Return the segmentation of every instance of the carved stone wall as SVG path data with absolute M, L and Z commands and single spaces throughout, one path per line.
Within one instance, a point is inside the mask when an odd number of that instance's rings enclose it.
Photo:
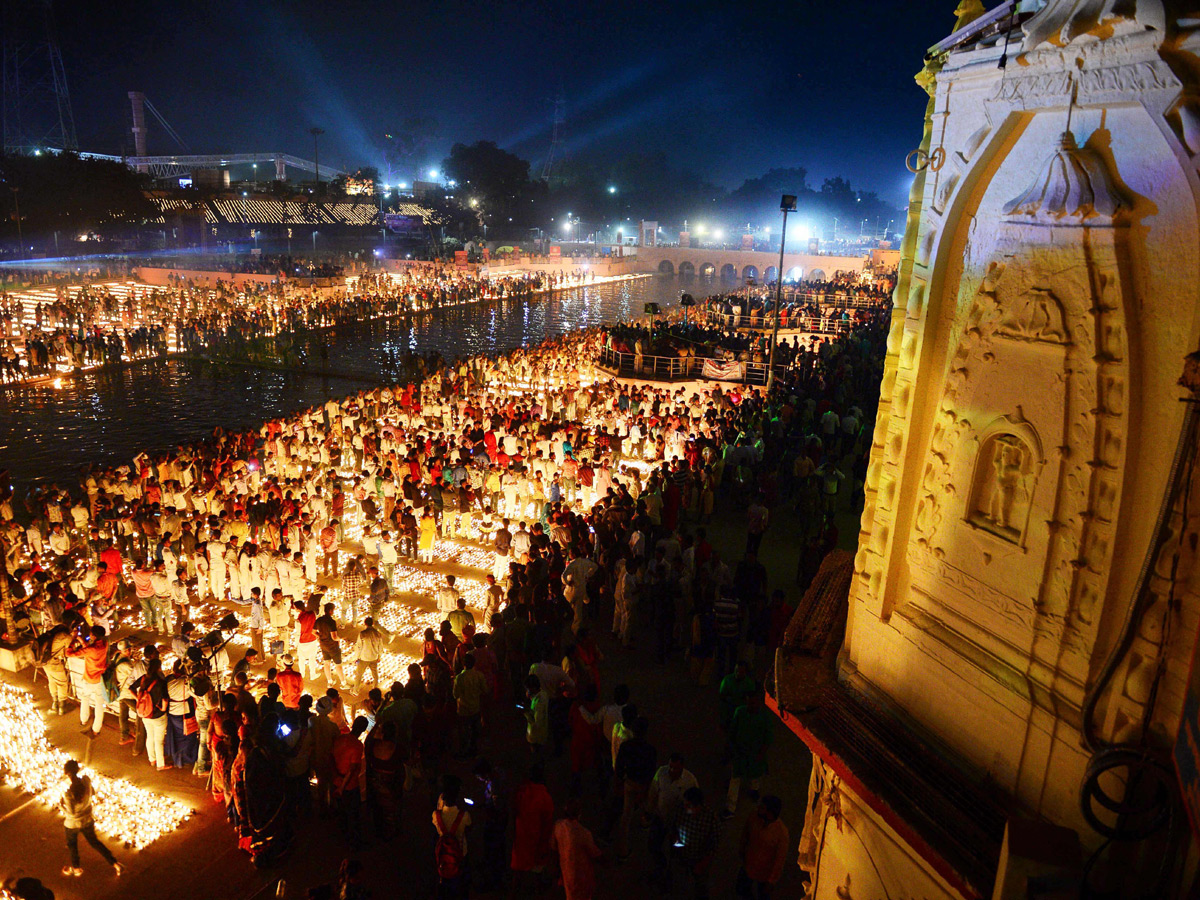
M 999 70 L 996 46 L 951 53 L 937 77 L 931 121 L 932 146 L 946 150 L 946 165 L 922 175 L 920 225 L 906 235 L 907 273 L 902 269 L 871 457 L 842 673 L 866 691 L 885 695 L 1030 811 L 1086 832 L 1077 811 L 1077 792 L 1086 761 L 1080 737 L 1082 699 L 1124 622 L 1167 479 L 1183 412 L 1176 383 L 1184 355 L 1200 343 L 1200 186 L 1191 147 L 1200 148 L 1200 115 L 1187 72 L 1200 58 L 1194 37 L 1177 34 L 1164 52 L 1165 31 L 1126 18 L 1114 25 L 1101 5 L 1080 2 L 1021 56 Z M 1150 616 L 1100 712 L 1105 737 L 1127 736 L 1146 699 L 1165 631 L 1172 635 L 1159 726 L 1168 734 L 1177 720 L 1182 684 L 1200 613 L 1200 597 L 1191 589 L 1177 591 L 1177 609 Z
M 809 788 L 810 802 L 799 844 L 799 865 L 809 876 L 804 897 L 808 900 L 873 900 L 884 897 L 930 900 L 957 900 L 962 896 L 937 873 L 821 760 L 814 759 Z

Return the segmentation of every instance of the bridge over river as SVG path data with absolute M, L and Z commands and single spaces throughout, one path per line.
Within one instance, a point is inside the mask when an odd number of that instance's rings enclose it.
M 743 281 L 749 277 L 762 281 L 774 281 L 779 267 L 779 254 L 757 251 L 650 246 L 638 248 L 635 265 L 638 271 L 667 274 L 713 276 L 729 281 Z M 842 256 L 796 253 L 786 253 L 784 257 L 784 281 L 823 280 L 831 278 L 838 272 L 860 272 L 871 264 L 871 255 Z

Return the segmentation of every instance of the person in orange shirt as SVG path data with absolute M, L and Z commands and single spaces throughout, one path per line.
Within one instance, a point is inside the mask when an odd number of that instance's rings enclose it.
M 106 633 L 103 627 L 96 625 L 86 634 L 76 636 L 67 649 L 67 657 L 84 659 L 84 674 L 77 684 L 77 690 L 80 703 L 80 719 L 83 733 L 94 739 L 102 729 L 106 703 L 103 681 L 103 677 L 107 664 L 107 644 L 105 638 Z M 89 717 L 93 722 L 89 730 Z
M 100 552 L 99 556 L 100 560 L 106 564 L 109 572 L 115 575 L 120 575 L 123 564 L 123 560 L 120 552 L 115 545 L 110 545 Z
M 304 686 L 304 680 L 300 673 L 294 670 L 294 660 L 291 654 L 285 654 L 280 657 L 280 661 L 284 668 L 276 675 L 276 681 L 280 688 L 280 702 L 289 709 L 298 709 Z
M 146 629 L 152 631 L 158 630 L 157 607 L 155 603 L 155 592 L 152 580 L 155 573 L 154 568 L 148 565 L 142 565 L 133 571 L 132 576 L 136 597 L 144 615 Z
M 112 605 L 120 583 L 119 575 L 109 570 L 107 562 L 101 560 L 97 565 L 98 573 L 94 593 L 100 596 L 106 604 Z
M 743 830 L 741 841 L 742 866 L 737 877 L 736 888 L 736 897 L 752 900 L 768 900 L 775 885 L 780 879 L 789 850 L 789 833 L 787 827 L 779 818 L 782 807 L 781 799 L 773 795 L 763 795 L 755 813 L 749 817 Z

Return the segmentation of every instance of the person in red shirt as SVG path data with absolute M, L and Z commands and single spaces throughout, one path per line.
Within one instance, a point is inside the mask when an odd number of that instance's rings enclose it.
M 294 670 L 294 660 L 291 654 L 284 653 L 279 659 L 284 668 L 276 675 L 276 682 L 280 688 L 280 702 L 289 709 L 298 709 L 304 686 L 304 680 L 300 673 Z
M 120 575 L 122 571 L 123 561 L 120 551 L 115 546 L 111 545 L 100 552 L 99 556 L 100 560 L 106 564 L 109 572 L 115 575 Z
M 782 806 L 780 799 L 772 795 L 763 795 L 756 811 L 746 820 L 741 839 L 742 865 L 737 877 L 736 888 L 738 897 L 768 897 L 776 883 L 780 880 L 789 852 L 790 842 L 788 829 L 779 818 Z
M 554 803 L 545 785 L 544 766 L 535 762 L 530 769 L 528 780 L 517 789 L 513 802 L 515 817 L 515 827 L 510 864 L 513 875 L 513 889 L 515 894 L 531 896 L 536 892 L 538 877 L 550 859 L 550 840 L 554 824 Z
M 103 677 L 107 664 L 107 644 L 105 638 L 106 633 L 103 627 L 97 625 L 92 627 L 90 633 L 76 636 L 67 649 L 67 657 L 82 658 L 84 665 L 83 677 L 77 682 L 80 705 L 80 722 L 83 727 L 82 732 L 92 738 L 97 737 L 102 729 L 106 703 L 103 681 Z M 89 717 L 93 722 L 89 730 Z
M 339 543 L 337 537 L 337 518 L 335 517 L 320 531 L 319 540 L 323 555 L 321 577 L 328 578 L 336 578 L 338 574 L 338 551 Z
M 297 651 L 300 669 L 300 673 L 305 679 L 312 680 L 319 670 L 317 657 L 319 645 L 315 629 L 316 615 L 305 607 L 302 601 L 295 601 L 296 616 L 299 635 L 297 643 Z
M 333 772 L 332 787 L 333 799 L 338 811 L 344 838 L 352 847 L 362 843 L 361 814 L 362 793 L 365 777 L 365 754 L 362 738 L 368 727 L 369 723 L 366 717 L 360 716 L 355 719 L 349 734 L 341 734 L 333 740 L 332 753 Z

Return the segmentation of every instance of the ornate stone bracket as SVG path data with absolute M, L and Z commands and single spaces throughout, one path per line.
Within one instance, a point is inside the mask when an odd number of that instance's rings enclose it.
M 1128 210 L 1129 205 L 1111 178 L 1101 157 L 1093 151 L 1078 146 L 1072 133 L 1065 132 L 1060 136 L 1058 149 L 1047 159 L 1027 189 L 1004 206 L 1003 215 L 1007 220 L 1047 225 L 1071 225 L 1110 226 L 1119 223 L 1119 214 Z
M 1163 0 L 1046 0 L 1044 6 L 1023 25 L 1024 39 L 1021 52 L 1028 52 L 1045 43 L 1064 46 L 1086 36 L 1103 39 L 1119 28 L 1156 30 L 1165 33 L 1167 26 L 1167 16 Z

